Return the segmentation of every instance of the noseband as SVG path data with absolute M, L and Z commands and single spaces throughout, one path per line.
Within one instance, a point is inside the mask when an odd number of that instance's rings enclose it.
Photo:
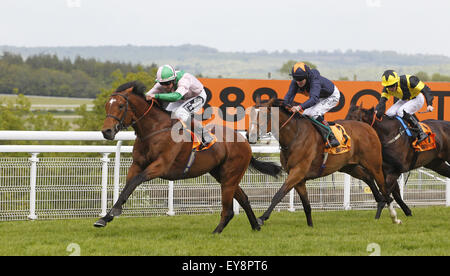
M 144 113 L 144 114 L 135 121 L 131 121 L 133 122 L 129 125 L 127 127 L 124 122 L 125 119 L 127 115 L 129 103 L 129 101 L 128 97 L 122 94 L 118 93 L 114 93 L 109 97 L 111 98 L 115 96 L 120 96 L 126 100 L 126 103 L 125 110 L 121 118 L 111 114 L 107 114 L 106 117 L 110 117 L 118 121 L 119 123 L 116 128 L 118 132 L 119 131 L 122 130 L 134 125 L 146 115 L 147 115 L 153 106 L 155 100 L 152 99 L 152 102 L 149 107 Z M 134 113 L 136 114 L 136 112 L 134 109 Z

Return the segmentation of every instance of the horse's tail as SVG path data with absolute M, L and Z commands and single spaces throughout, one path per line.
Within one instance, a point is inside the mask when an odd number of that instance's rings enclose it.
M 282 167 L 273 162 L 270 162 L 260 161 L 256 159 L 252 156 L 250 163 L 251 167 L 252 167 L 260 172 L 264 174 L 270 175 L 278 178 L 282 171 Z

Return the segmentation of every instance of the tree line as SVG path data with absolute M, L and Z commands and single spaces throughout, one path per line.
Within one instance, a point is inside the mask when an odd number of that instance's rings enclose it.
M 150 71 L 157 67 L 155 63 L 149 66 L 135 65 L 130 63 L 114 62 L 100 62 L 93 58 L 88 59 L 77 56 L 73 61 L 68 58 L 59 59 L 56 55 L 44 54 L 34 55 L 24 59 L 21 55 L 8 52 L 4 52 L 0 58 L 0 93 L 7 94 L 11 94 L 17 91 L 22 94 L 29 95 L 54 96 L 88 98 L 94 98 L 104 89 L 109 88 L 114 80 L 113 72 L 118 71 L 124 74 L 135 73 L 142 71 Z

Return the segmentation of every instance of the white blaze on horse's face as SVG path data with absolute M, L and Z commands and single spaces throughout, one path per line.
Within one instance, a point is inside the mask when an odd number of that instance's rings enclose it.
M 111 98 L 109 102 L 109 105 L 111 105 L 117 100 L 115 98 Z

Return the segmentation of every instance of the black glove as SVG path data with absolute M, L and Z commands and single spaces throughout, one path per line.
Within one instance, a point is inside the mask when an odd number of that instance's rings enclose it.
M 376 115 L 379 120 L 383 115 L 384 115 L 386 107 L 387 98 L 383 97 L 382 96 L 378 104 L 375 109 L 376 111 Z

